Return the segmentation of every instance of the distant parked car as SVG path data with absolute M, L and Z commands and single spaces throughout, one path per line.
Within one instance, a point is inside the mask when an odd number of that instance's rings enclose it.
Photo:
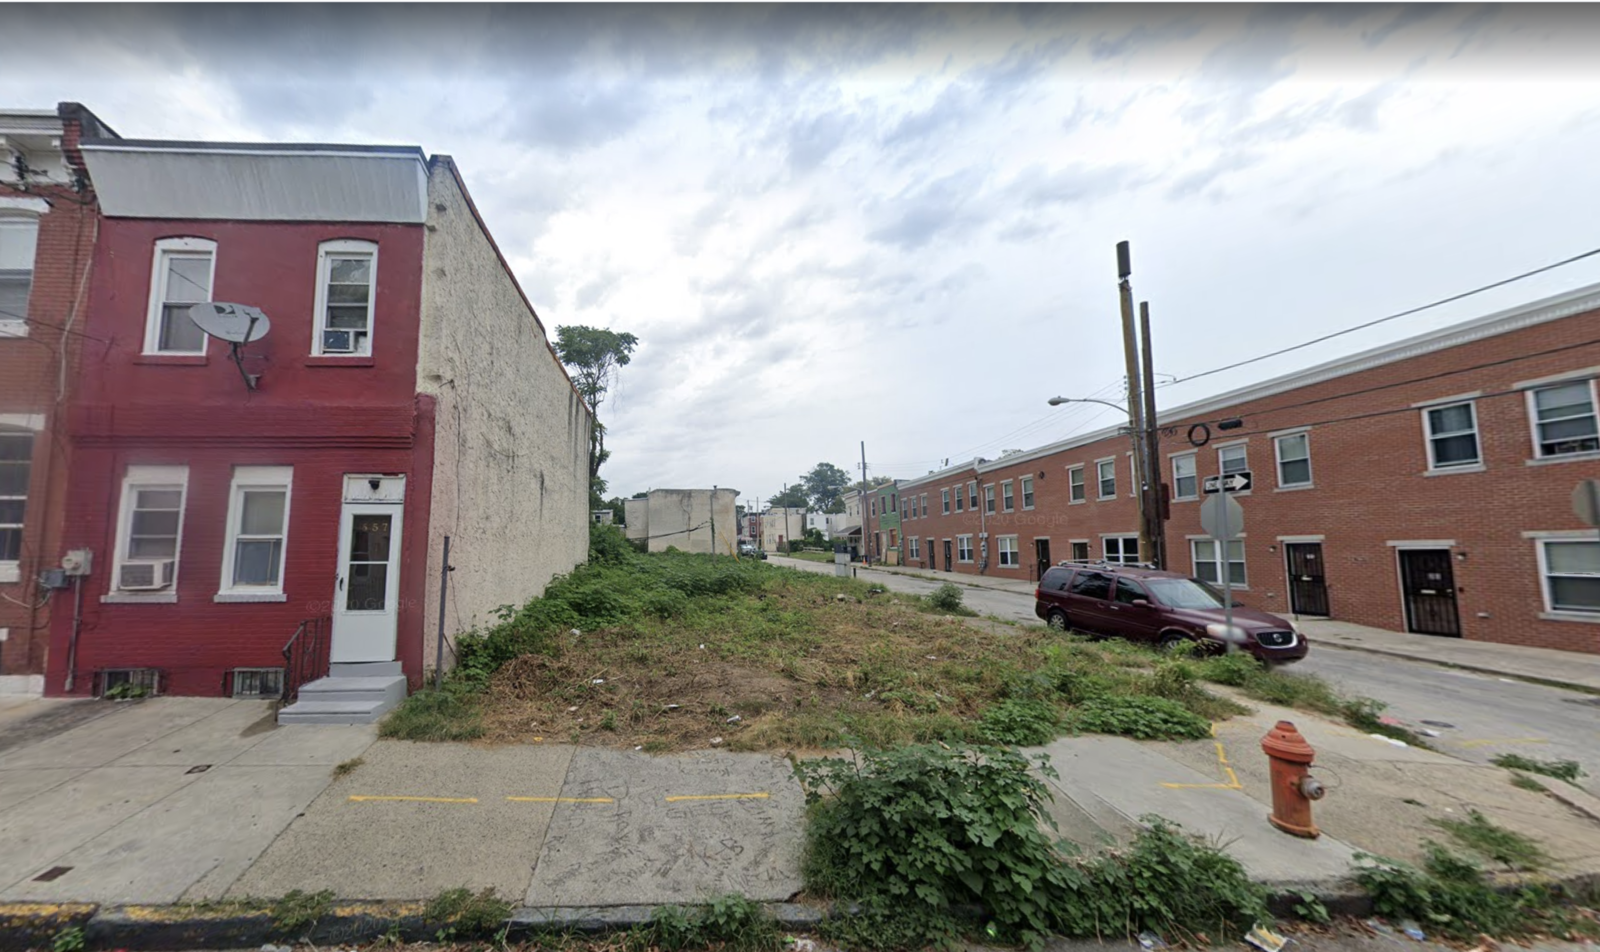
M 1114 637 L 1166 647 L 1193 641 L 1210 653 L 1222 653 L 1230 643 L 1266 662 L 1287 663 L 1305 658 L 1309 647 L 1305 638 L 1291 622 L 1270 613 L 1234 604 L 1232 629 L 1227 626 L 1223 595 L 1205 582 L 1176 573 L 1109 563 L 1063 563 L 1046 570 L 1036 590 L 1036 614 L 1056 630 L 1076 629 L 1097 636 Z
M 744 542 L 739 544 L 738 551 L 740 556 L 751 557 L 759 559 L 764 559 L 767 557 L 765 552 L 761 550 L 754 543 Z

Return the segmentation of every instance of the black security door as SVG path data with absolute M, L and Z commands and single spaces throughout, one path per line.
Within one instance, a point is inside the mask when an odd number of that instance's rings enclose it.
M 1291 612 L 1301 615 L 1326 616 L 1330 614 L 1321 543 L 1288 543 L 1286 547 L 1288 566 Z
M 944 570 L 948 572 L 952 570 L 953 561 L 952 544 L 951 540 L 944 540 L 943 544 L 944 554 Z
M 1043 574 L 1050 566 L 1050 540 L 1046 538 L 1035 538 L 1036 554 L 1035 580 L 1042 579 Z
M 1400 549 L 1399 553 L 1402 588 L 1408 631 L 1425 634 L 1454 637 L 1460 637 L 1460 625 L 1449 549 Z

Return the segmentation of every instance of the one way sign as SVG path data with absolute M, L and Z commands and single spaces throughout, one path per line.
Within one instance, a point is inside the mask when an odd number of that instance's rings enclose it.
M 1203 490 L 1205 494 L 1217 494 L 1225 491 L 1229 493 L 1237 493 L 1249 490 L 1252 485 L 1252 475 L 1250 470 L 1221 476 L 1214 476 L 1206 477 L 1203 484 Z

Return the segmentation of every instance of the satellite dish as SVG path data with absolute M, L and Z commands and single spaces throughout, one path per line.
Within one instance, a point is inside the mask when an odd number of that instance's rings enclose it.
M 204 332 L 210 336 L 236 344 L 243 344 L 264 338 L 270 329 L 270 321 L 260 309 L 249 305 L 217 302 L 194 303 L 189 310 L 190 319 Z

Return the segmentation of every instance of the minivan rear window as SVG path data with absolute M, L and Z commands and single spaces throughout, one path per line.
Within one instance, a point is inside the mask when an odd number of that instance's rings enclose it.
M 1072 575 L 1072 570 L 1057 567 L 1048 569 L 1041 579 L 1039 587 L 1047 591 L 1064 591 Z
M 1110 576 L 1091 571 L 1082 571 L 1077 574 L 1071 585 L 1071 593 L 1081 596 L 1104 599 L 1110 595 L 1112 580 Z

